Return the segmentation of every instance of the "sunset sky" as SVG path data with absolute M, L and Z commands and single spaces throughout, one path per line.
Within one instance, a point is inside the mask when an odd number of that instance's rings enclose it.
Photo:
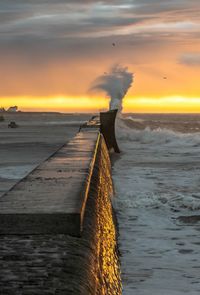
M 0 106 L 7 108 L 11 105 L 18 105 L 21 110 L 45 110 L 69 112 L 74 111 L 97 111 L 108 107 L 108 101 L 104 93 L 88 91 L 92 82 L 100 75 L 107 71 L 116 63 L 128 67 L 129 71 L 134 72 L 134 82 L 124 101 L 124 111 L 141 112 L 200 112 L 200 0 L 194 0 L 112 0 L 105 1 L 63 0 L 0 0 Z

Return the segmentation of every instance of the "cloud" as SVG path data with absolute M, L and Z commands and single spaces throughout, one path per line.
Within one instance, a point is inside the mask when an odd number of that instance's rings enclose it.
M 93 0 L 27 0 L 8 0 L 0 2 L 0 78 L 1 82 L 0 89 L 1 95 L 11 95 L 31 93 L 37 95 L 41 94 L 71 93 L 75 92 L 83 93 L 94 76 L 98 75 L 113 63 L 120 63 L 132 66 L 143 65 L 151 65 L 160 58 L 162 65 L 164 59 L 163 52 L 168 51 L 171 44 L 171 51 L 175 48 L 174 43 L 178 48 L 175 57 L 183 51 L 182 47 L 183 42 L 191 44 L 199 37 L 200 25 L 199 17 L 200 5 L 199 0 L 167 0 L 163 1 L 157 0 L 107 0 L 101 1 Z M 76 78 L 81 76 L 78 87 L 73 87 L 77 82 Z M 181 56 L 181 62 L 185 63 L 188 57 Z M 164 60 L 170 60 L 172 54 L 170 53 Z M 117 46 L 112 46 L 113 41 Z M 82 74 L 87 71 L 87 76 Z
M 198 53 L 186 53 L 182 55 L 179 59 L 179 62 L 182 64 L 189 66 L 200 66 L 200 52 Z
M 150 32 L 156 29 L 167 31 L 171 31 L 175 30 L 184 31 L 186 24 L 189 29 L 195 28 L 198 17 L 197 0 L 188 1 L 184 0 L 168 0 L 164 1 L 154 0 L 126 0 L 122 2 L 114 0 L 101 1 L 93 0 L 84 1 L 60 0 L 56 1 L 50 0 L 31 0 L 27 1 L 23 0 L 8 0 L 0 3 L 0 37 L 1 43 L 13 40 L 32 39 L 40 42 L 41 39 L 50 40 L 56 39 L 57 43 L 59 39 L 74 38 L 91 38 L 121 35 L 125 34 L 130 35 L 136 33 L 140 30 Z M 165 23 L 169 23 L 168 27 Z

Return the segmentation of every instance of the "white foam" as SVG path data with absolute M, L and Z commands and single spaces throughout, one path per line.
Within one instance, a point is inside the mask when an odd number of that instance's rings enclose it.
M 199 190 L 200 176 L 200 156 L 199 152 L 200 140 L 200 133 L 190 134 L 184 134 L 170 130 L 160 128 L 153 130 L 149 128 L 142 130 L 135 130 L 128 127 L 120 119 L 117 124 L 117 134 L 120 147 L 122 151 L 120 157 L 115 163 L 113 169 L 113 177 L 116 193 L 114 201 L 119 223 L 120 245 L 124 291 L 123 295 L 142 294 L 184 294 L 198 294 L 200 287 L 200 278 L 196 262 L 199 258 L 199 233 L 194 226 L 180 225 L 175 220 L 181 215 L 198 215 L 200 207 L 200 195 Z
M 123 117 L 123 120 L 127 121 L 126 120 L 134 122 L 141 122 L 141 123 L 145 122 L 145 120 L 140 118 L 135 118 L 134 116 L 134 118 L 131 116 L 126 116 L 128 117 Z
M 200 133 L 185 133 L 177 132 L 167 129 L 163 129 L 159 128 L 152 130 L 148 127 L 147 126 L 144 130 L 140 130 L 132 129 L 125 125 L 125 124 L 122 120 L 118 119 L 117 124 L 117 130 L 118 128 L 117 135 L 119 140 L 128 141 L 132 142 L 133 141 L 138 141 L 143 144 L 155 144 L 176 145 L 174 146 L 183 145 L 192 146 L 198 144 L 199 144 L 200 147 Z

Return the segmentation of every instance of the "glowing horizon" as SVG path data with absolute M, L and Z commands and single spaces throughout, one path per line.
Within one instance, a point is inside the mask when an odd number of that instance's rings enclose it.
M 200 86 L 199 82 L 200 70 L 200 49 L 199 36 L 200 22 L 198 14 L 200 4 L 196 0 L 186 1 L 178 0 L 174 2 L 170 0 L 162 1 L 153 0 L 133 1 L 124 0 L 123 5 L 118 1 L 46 1 L 27 1 L 17 0 L 0 3 L 0 11 L 3 16 L 0 20 L 0 106 L 7 108 L 11 105 L 18 105 L 21 110 L 41 111 L 84 112 L 95 111 L 108 108 L 108 100 L 104 97 L 104 93 L 92 93 L 88 91 L 96 78 L 107 73 L 116 64 L 127 67 L 130 72 L 134 74 L 134 83 L 127 93 L 124 103 L 124 112 L 153 113 L 163 112 L 168 113 L 200 113 Z
M 71 97 L 59 95 L 59 96 L 40 97 L 40 96 L 35 97 L 29 96 L 5 97 L 0 99 L 1 103 L 0 107 L 4 107 L 6 109 L 14 105 L 18 106 L 19 110 L 24 111 L 31 111 L 64 112 L 64 113 L 71 112 L 87 113 L 88 112 L 97 112 L 101 110 L 106 110 L 109 106 L 109 99 L 105 97 L 96 96 L 91 97 L 89 96 Z M 123 112 L 126 113 L 130 112 L 137 113 L 200 113 L 200 97 L 186 97 L 178 95 L 172 95 L 174 96 L 154 97 L 134 97 L 128 96 L 124 98 L 123 105 Z

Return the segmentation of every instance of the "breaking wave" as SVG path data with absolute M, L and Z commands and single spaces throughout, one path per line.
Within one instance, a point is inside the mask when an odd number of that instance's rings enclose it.
M 164 193 L 159 195 L 156 195 L 152 193 L 142 193 L 135 195 L 133 191 L 129 191 L 131 192 L 126 192 L 124 196 L 124 200 L 119 200 L 116 205 L 116 203 L 114 200 L 114 205 L 117 210 L 126 210 L 127 208 L 131 209 L 136 208 L 140 208 L 165 209 L 170 208 L 172 211 L 179 212 L 185 209 L 189 209 L 191 211 L 199 210 L 200 208 L 200 194 L 195 194 L 191 196 L 187 195 L 178 194 L 176 195 L 168 193 Z
M 190 210 L 195 210 L 200 209 L 200 195 L 197 188 L 198 180 L 197 174 L 200 169 L 197 164 L 197 160 L 199 156 L 200 138 L 200 133 L 186 133 L 176 132 L 172 130 L 159 128 L 153 130 L 147 126 L 144 130 L 133 129 L 127 126 L 122 119 L 118 119 L 117 126 L 117 136 L 123 153 L 120 159 L 114 166 L 114 178 L 117 195 L 124 196 L 117 200 L 118 207 L 130 207 L 135 208 L 139 207 L 160 208 L 164 208 L 168 207 L 175 210 L 179 210 L 187 208 Z M 122 186 L 121 184 L 122 178 L 124 181 Z
M 113 202 L 117 214 L 119 227 L 119 246 L 121 255 L 123 295 L 133 295 L 133 289 L 136 294 L 154 294 L 155 290 L 159 292 L 166 290 L 166 294 L 183 294 L 183 289 L 189 294 L 198 294 L 200 288 L 192 282 L 199 281 L 199 269 L 196 269 L 196 261 L 198 261 L 199 252 L 200 192 L 199 188 L 200 178 L 200 156 L 199 152 L 200 142 L 200 132 L 190 132 L 186 122 L 190 119 L 192 127 L 197 129 L 194 118 L 183 120 L 178 117 L 179 123 L 173 123 L 170 116 L 164 114 L 162 123 L 157 121 L 158 116 L 146 116 L 147 120 L 136 121 L 129 118 L 125 120 L 118 118 L 116 130 L 119 145 L 122 152 L 115 162 L 113 169 L 113 178 L 116 195 Z M 187 253 L 187 259 L 182 257 Z M 180 131 L 184 125 L 183 132 Z
M 123 120 L 119 119 L 118 118 L 117 126 L 118 134 L 117 132 L 118 139 L 124 141 L 128 142 L 138 141 L 142 144 L 154 144 L 177 145 L 185 145 L 189 146 L 198 145 L 200 146 L 200 132 L 192 133 L 183 133 L 164 128 L 159 127 L 155 129 L 151 129 L 150 127 L 146 127 L 142 130 L 134 129 L 136 128 L 131 128 L 126 125 Z

